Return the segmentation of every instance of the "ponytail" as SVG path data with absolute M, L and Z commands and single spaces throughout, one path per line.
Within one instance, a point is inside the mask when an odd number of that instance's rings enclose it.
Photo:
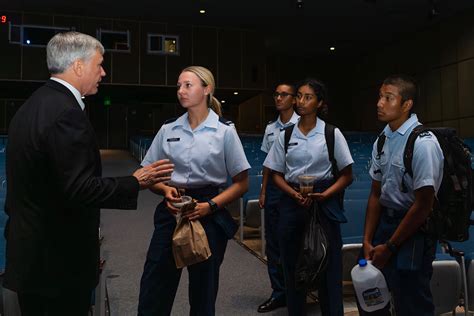
M 328 108 L 328 104 L 324 102 L 320 107 L 317 112 L 317 116 L 321 119 L 325 121 L 328 119 L 329 110 Z
M 222 115 L 222 108 L 220 102 L 212 95 L 214 94 L 209 94 L 208 107 L 211 108 L 220 118 Z

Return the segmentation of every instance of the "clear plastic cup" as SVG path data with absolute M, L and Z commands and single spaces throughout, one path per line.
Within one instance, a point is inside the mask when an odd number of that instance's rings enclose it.
M 192 198 L 193 197 L 184 195 L 179 198 L 181 198 L 181 202 L 172 202 L 171 204 L 175 207 L 179 209 L 180 209 L 185 205 L 192 203 Z M 176 221 L 180 221 L 179 220 L 181 217 L 181 211 L 178 211 L 176 215 Z
M 304 174 L 299 176 L 298 176 L 300 192 L 305 198 L 308 194 L 313 192 L 314 183 L 316 179 L 316 177 L 314 176 Z
M 183 207 L 183 206 L 192 202 L 192 198 L 193 197 L 184 195 L 184 196 L 179 197 L 181 198 L 181 201 L 179 202 L 173 202 L 171 203 L 174 207 L 179 208 Z

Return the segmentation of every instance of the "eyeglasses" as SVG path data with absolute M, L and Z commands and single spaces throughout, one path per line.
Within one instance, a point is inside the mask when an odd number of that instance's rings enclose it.
M 304 102 L 308 102 L 312 100 L 312 99 L 316 97 L 316 95 L 312 94 L 304 94 L 298 93 L 296 96 L 297 100 L 301 100 L 303 97 Z
M 289 96 L 293 96 L 295 95 L 285 92 L 280 92 L 282 93 L 276 92 L 275 93 L 274 91 L 273 96 L 275 99 L 279 97 L 280 96 L 281 98 L 285 98 Z

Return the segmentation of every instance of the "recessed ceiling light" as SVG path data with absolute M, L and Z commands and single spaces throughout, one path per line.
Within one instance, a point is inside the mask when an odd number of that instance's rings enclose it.
M 331 51 L 334 51 L 335 49 L 334 45 L 333 47 L 332 45 L 330 48 Z
M 226 101 L 225 100 L 221 100 L 221 103 L 225 103 Z
M 202 9 L 199 11 L 201 14 L 205 14 L 206 12 L 206 11 Z
M 239 94 L 236 90 L 234 93 L 234 95 L 238 95 Z

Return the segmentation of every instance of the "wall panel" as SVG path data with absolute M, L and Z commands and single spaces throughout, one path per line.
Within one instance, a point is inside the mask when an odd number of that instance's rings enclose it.
M 21 46 L 18 44 L 9 44 L 9 32 L 10 28 L 6 25 L 2 25 L 0 28 L 0 50 L 2 53 L 2 60 L 7 62 L 2 62 L 0 69 L 0 79 L 21 79 L 21 62 L 22 58 L 21 53 Z M 10 19 L 11 24 L 18 25 L 22 24 L 22 19 L 21 14 L 12 12 L 6 12 L 6 13 Z
M 441 125 L 446 127 L 450 127 L 456 129 L 458 132 L 459 134 L 460 126 L 460 121 L 458 120 L 445 120 L 447 121 L 443 121 Z
M 161 23 L 141 22 L 140 41 L 140 84 L 147 84 L 166 85 L 166 62 L 167 58 L 165 55 L 155 54 L 147 54 L 148 34 L 166 34 L 166 24 Z
M 111 19 L 104 19 L 84 17 L 83 20 L 83 24 L 81 32 L 88 34 L 94 37 L 97 37 L 97 31 L 101 28 L 107 30 L 113 30 L 113 23 Z M 104 56 L 103 67 L 107 75 L 101 81 L 105 83 L 110 83 L 112 77 L 109 73 L 113 72 L 112 65 L 112 59 L 113 57 L 110 52 L 105 52 Z
M 474 58 L 474 22 L 472 14 L 463 16 L 463 18 L 459 20 L 460 26 L 458 41 L 458 61 L 460 61 L 471 58 Z
M 442 116 L 444 120 L 447 120 L 457 118 L 459 114 L 458 89 L 458 76 L 457 65 L 453 65 L 441 68 L 441 86 L 442 108 Z
M 139 84 L 139 70 L 140 48 L 139 44 L 140 40 L 139 27 L 139 23 L 134 21 L 113 20 L 113 31 L 130 31 L 130 52 L 112 52 L 111 69 L 111 73 L 110 75 L 112 83 L 133 84 Z
M 264 41 L 262 41 L 262 37 L 260 34 L 253 32 L 246 31 L 242 33 L 243 35 L 243 51 L 242 55 L 243 71 L 243 88 L 250 88 L 263 89 L 265 85 L 265 70 Z
M 201 27 L 193 26 L 193 64 L 203 66 L 207 68 L 216 76 L 217 72 L 217 29 L 209 27 Z
M 440 26 L 440 37 L 438 41 L 440 44 L 440 64 L 443 65 L 454 63 L 457 61 L 458 43 L 458 39 L 460 32 L 460 28 L 458 20 L 453 20 L 448 23 L 442 23 Z
M 461 119 L 459 120 L 460 124 L 460 130 L 459 128 L 460 134 L 459 132 L 460 137 L 464 138 L 471 137 L 471 138 L 474 137 L 474 117 L 470 117 L 470 118 Z
M 241 87 L 242 71 L 242 63 L 241 52 L 242 48 L 241 41 L 241 32 L 237 30 L 228 30 L 220 29 L 218 32 L 218 63 L 219 67 L 217 77 L 217 85 L 221 88 L 225 87 L 228 88 L 237 88 Z
M 426 74 L 426 76 L 422 79 L 424 82 L 424 91 L 421 92 L 425 94 L 426 98 L 425 121 L 442 121 L 441 92 L 441 88 L 440 71 L 436 70 Z
M 22 58 L 23 62 L 22 67 L 22 80 L 45 80 L 49 77 L 49 73 L 47 69 L 46 58 L 46 47 L 35 47 L 23 46 L 22 53 Z M 49 26 L 53 26 L 53 16 L 40 14 L 25 13 L 23 17 L 23 24 L 32 25 Z
M 474 59 L 473 59 L 458 63 L 458 84 L 459 106 L 459 115 L 462 117 L 470 116 L 474 116 Z
M 180 44 L 180 56 L 169 56 L 166 58 L 167 62 L 167 80 L 166 84 L 172 86 L 176 85 L 177 79 L 181 70 L 188 66 L 192 65 L 197 63 L 193 59 L 193 30 L 191 26 L 183 25 L 173 25 L 169 24 L 168 27 L 167 33 L 173 35 L 179 35 Z

